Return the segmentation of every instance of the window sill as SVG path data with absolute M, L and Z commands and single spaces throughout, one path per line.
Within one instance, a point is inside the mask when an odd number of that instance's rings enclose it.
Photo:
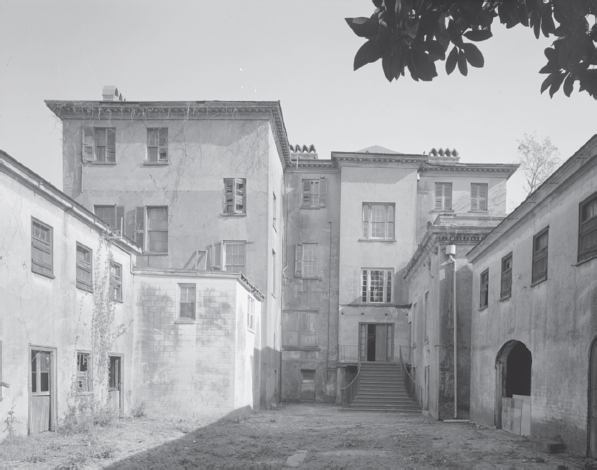
M 399 307 L 398 305 L 390 302 L 372 302 L 368 303 L 353 303 L 346 305 L 348 306 L 353 307 Z
M 483 306 L 479 307 L 478 311 L 482 311 L 488 309 L 488 305 Z
M 319 210 L 322 208 L 320 207 L 313 207 L 301 206 L 300 209 L 307 210 Z
M 380 239 L 374 238 L 360 238 L 356 241 L 360 242 L 371 243 L 379 242 L 380 243 L 396 243 L 396 239 L 384 239 L 378 238 Z
M 487 210 L 469 210 L 468 213 L 479 214 L 488 214 L 489 211 Z
M 301 277 L 296 277 L 297 279 L 312 280 L 322 281 L 323 279 L 321 277 L 315 276 L 310 277 L 304 276 L 299 276 Z
M 248 215 L 245 213 L 219 213 L 220 217 L 245 217 Z
M 122 304 L 124 303 L 122 299 L 112 299 L 112 301 L 118 303 Z
M 436 213 L 445 213 L 452 214 L 456 212 L 452 209 L 434 209 L 429 212 Z
M 511 294 L 509 294 L 509 295 L 501 297 L 500 297 L 499 301 L 502 302 L 508 301 L 511 297 Z
M 53 274 L 51 275 L 37 272 L 32 270 L 32 274 L 33 273 L 37 275 L 41 276 L 45 278 L 51 279 L 55 279 L 55 276 Z
M 169 162 L 168 161 L 164 162 L 150 162 L 144 161 L 146 162 L 143 162 L 142 166 L 153 167 L 157 166 L 160 167 L 168 166 L 169 164 Z
M 543 282 L 547 281 L 547 277 L 544 278 L 539 280 L 533 283 L 531 283 L 530 287 L 534 287 L 538 285 L 543 283 Z
M 322 349 L 318 346 L 283 346 L 282 350 L 285 351 L 319 351 Z
M 76 284 L 77 289 L 78 289 L 82 290 L 86 292 L 93 293 L 93 288 L 89 286 L 83 285 L 78 282 Z
M 184 317 L 180 317 L 173 323 L 178 324 L 196 324 L 196 320 L 192 318 Z
M 595 254 L 590 257 L 581 261 L 580 261 L 573 266 L 579 266 L 586 263 L 591 261 L 595 259 L 597 259 L 597 254 Z
M 97 162 L 91 161 L 93 162 L 86 162 L 88 163 L 92 166 L 115 166 L 118 164 L 115 162 Z
M 168 253 L 163 253 L 147 252 L 143 252 L 142 255 L 145 256 L 168 256 Z

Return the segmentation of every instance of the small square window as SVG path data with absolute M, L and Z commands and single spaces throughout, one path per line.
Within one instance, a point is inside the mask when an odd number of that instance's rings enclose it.
M 180 317 L 184 318 L 195 319 L 196 317 L 196 284 L 179 284 L 180 290 Z
M 77 288 L 91 292 L 93 291 L 92 280 L 92 250 L 78 243 L 77 242 L 76 253 L 76 284 Z

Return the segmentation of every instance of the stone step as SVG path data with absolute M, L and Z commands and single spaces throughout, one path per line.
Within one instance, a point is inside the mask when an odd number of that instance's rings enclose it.
M 392 407 L 392 408 L 373 406 L 358 406 L 356 407 L 350 406 L 341 409 L 341 411 L 360 412 L 383 412 L 402 413 L 417 414 L 421 414 L 421 410 L 414 408 L 408 408 Z

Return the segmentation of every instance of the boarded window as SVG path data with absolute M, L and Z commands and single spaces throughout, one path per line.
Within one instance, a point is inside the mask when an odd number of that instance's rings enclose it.
M 597 193 L 596 193 L 580 204 L 579 232 L 578 262 L 590 259 L 597 256 Z
M 111 261 L 110 271 L 111 269 L 110 281 L 112 292 L 111 298 L 116 301 L 123 302 L 122 287 L 122 265 Z
M 246 244 L 244 241 L 238 242 L 234 242 L 224 241 L 224 248 L 225 246 L 224 254 L 225 258 L 224 262 L 226 271 L 242 273 L 245 274 L 246 264 Z
M 303 348 L 307 348 L 311 349 L 317 346 L 317 312 L 284 312 L 282 329 L 283 335 L 283 346 L 288 347 Z
M 92 250 L 78 243 L 77 242 L 76 253 L 76 286 L 81 289 L 92 292 Z
M 180 290 L 180 317 L 195 319 L 196 317 L 196 284 L 179 284 Z
M 480 280 L 480 308 L 484 308 L 488 306 L 488 298 L 489 276 L 489 271 L 488 269 L 481 273 Z
M 435 210 L 452 210 L 452 183 L 435 183 Z
M 533 237 L 533 254 L 532 277 L 532 285 L 543 281 L 547 279 L 548 257 L 548 228 L 546 228 Z
M 224 178 L 224 213 L 231 214 L 242 214 L 246 213 L 246 178 Z
M 156 128 L 154 129 L 147 129 L 147 143 L 148 155 L 147 157 L 149 163 L 168 162 L 168 128 Z
M 91 369 L 91 358 L 90 354 L 86 353 L 77 353 L 77 392 L 92 392 Z
M 511 253 L 502 258 L 501 284 L 500 299 L 505 299 L 511 297 L 512 279 L 512 261 L 513 263 L 512 253 Z
M 471 211 L 488 211 L 488 183 L 471 183 Z
M 394 220 L 395 204 L 378 204 L 364 203 L 362 212 L 363 234 L 363 238 L 370 239 L 394 239 Z
M 112 229 L 122 233 L 122 230 L 124 222 L 124 206 L 108 205 L 94 205 L 94 213 L 101 219 L 109 225 Z
M 152 253 L 168 253 L 168 208 L 164 206 L 161 207 L 147 207 L 147 235 L 148 251 Z
M 317 251 L 318 245 L 315 243 L 303 243 L 301 244 L 297 244 L 295 248 L 295 277 L 312 278 L 317 278 Z
M 363 303 L 390 303 L 392 299 L 393 271 L 388 269 L 363 269 L 362 272 L 361 299 Z
M 37 220 L 32 219 L 32 247 L 31 251 L 32 257 L 32 271 L 42 275 L 51 277 L 53 274 L 53 231 L 51 227 Z
M 327 181 L 324 177 L 317 179 L 302 179 L 302 199 L 301 208 L 317 208 L 326 207 L 327 199 Z

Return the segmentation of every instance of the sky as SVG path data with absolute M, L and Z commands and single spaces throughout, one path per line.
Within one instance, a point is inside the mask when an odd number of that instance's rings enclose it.
M 534 132 L 540 139 L 546 136 L 559 148 L 562 160 L 567 159 L 597 132 L 596 103 L 588 94 L 575 91 L 570 99 L 560 92 L 551 99 L 548 93 L 540 94 L 540 86 L 545 76 L 537 72 L 546 62 L 542 51 L 552 43 L 549 39 L 536 40 L 530 28 L 517 27 L 507 30 L 494 21 L 494 38 L 477 44 L 485 56 L 485 68 L 469 68 L 468 78 L 456 72 L 447 77 L 442 61 L 437 63 L 439 76 L 431 82 L 414 82 L 408 75 L 393 83 L 386 82 L 380 61 L 353 72 L 353 57 L 364 40 L 354 35 L 343 18 L 372 15 L 373 6 L 370 0 L 191 0 L 187 1 L 79 0 L 0 0 L 0 148 L 61 189 L 61 123 L 45 105 L 44 100 L 100 100 L 103 85 L 116 85 L 128 101 L 166 101 L 215 100 L 280 101 L 290 144 L 314 144 L 321 158 L 329 158 L 332 151 L 356 151 L 376 144 L 403 153 L 423 153 L 435 148 L 457 149 L 464 163 L 511 163 L 517 161 L 517 141 Z M 521 175 L 515 174 L 508 183 L 509 210 L 525 198 Z

